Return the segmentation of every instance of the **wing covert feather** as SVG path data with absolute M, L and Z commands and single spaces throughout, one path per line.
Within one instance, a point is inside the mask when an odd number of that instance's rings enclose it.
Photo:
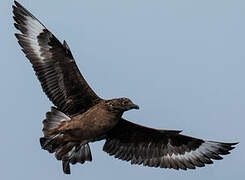
M 21 31 L 21 34 L 15 34 L 21 47 L 26 56 L 30 61 L 34 69 L 44 91 L 48 97 L 58 109 L 67 114 L 72 115 L 83 112 L 99 102 L 101 100 L 90 87 L 83 77 L 78 68 L 73 57 L 69 47 L 65 41 L 63 44 L 36 18 L 27 10 L 15 0 L 15 6 L 13 6 L 14 19 L 16 28 Z
M 231 147 L 237 143 L 225 143 L 210 141 L 205 141 L 200 139 L 179 134 L 181 131 L 161 130 L 149 128 L 132 123 L 123 119 L 121 119 L 117 125 L 107 134 L 106 141 L 104 145 L 103 150 L 116 158 L 127 161 L 129 161 L 133 164 L 142 164 L 145 166 L 166 168 L 183 169 L 183 170 L 190 169 L 194 169 L 197 167 L 202 167 L 206 165 L 204 164 L 209 164 L 213 163 L 212 159 L 222 159 L 221 155 L 229 154 L 229 151 L 235 147 Z

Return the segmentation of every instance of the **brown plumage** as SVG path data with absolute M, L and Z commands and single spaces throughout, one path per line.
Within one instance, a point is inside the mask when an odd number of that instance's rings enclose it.
M 13 9 L 15 26 L 21 33 L 16 35 L 19 43 L 24 53 L 31 63 L 41 84 L 43 90 L 56 107 L 52 107 L 50 112 L 46 112 L 46 118 L 43 122 L 43 131 L 44 137 L 40 138 L 41 147 L 51 153 L 55 153 L 56 160 L 62 160 L 64 174 L 70 174 L 70 164 L 83 163 L 86 161 L 92 161 L 92 157 L 88 143 L 104 139 L 106 140 L 103 150 L 117 158 L 124 160 L 129 161 L 133 164 L 142 164 L 146 166 L 155 167 L 181 169 L 195 169 L 195 167 L 202 167 L 206 164 L 211 164 L 213 159 L 222 159 L 221 155 L 226 155 L 232 150 L 237 143 L 224 143 L 204 140 L 182 135 L 177 130 L 162 130 L 149 128 L 132 123 L 122 118 L 123 112 L 133 109 L 138 109 L 140 108 L 127 98 L 121 98 L 109 100 L 105 100 L 96 95 L 85 80 L 79 70 L 77 66 L 70 50 L 66 42 L 62 44 L 45 26 L 20 4 L 16 0 Z

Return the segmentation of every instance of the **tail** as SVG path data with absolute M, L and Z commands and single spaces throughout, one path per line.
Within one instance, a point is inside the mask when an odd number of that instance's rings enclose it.
M 44 137 L 40 137 L 40 142 L 42 149 L 46 150 L 51 153 L 55 152 L 55 156 L 57 160 L 62 160 L 64 174 L 70 174 L 70 163 L 73 164 L 79 163 L 83 164 L 86 161 L 92 161 L 92 157 L 89 145 L 87 144 L 77 143 L 79 142 L 64 141 L 63 137 L 65 132 L 58 132 L 57 130 L 61 123 L 66 121 L 70 121 L 72 119 L 66 115 L 62 112 L 53 107 L 52 107 L 50 112 L 46 112 L 46 118 L 43 122 L 43 131 Z

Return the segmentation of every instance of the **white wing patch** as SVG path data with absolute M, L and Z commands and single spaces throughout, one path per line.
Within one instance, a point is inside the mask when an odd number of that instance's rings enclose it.
M 177 154 L 168 155 L 161 158 L 167 157 L 167 158 L 180 160 L 180 161 L 185 159 L 187 160 L 198 159 L 203 156 L 211 153 L 215 153 L 221 146 L 219 143 L 210 141 L 204 141 L 206 142 L 202 143 L 200 147 L 193 151 L 193 150 L 189 152 L 185 152 L 184 154 Z
M 33 18 L 29 16 L 25 16 L 26 19 L 25 24 L 26 22 L 27 34 L 26 39 L 30 44 L 30 46 L 34 52 L 40 60 L 44 60 L 44 59 L 41 55 L 40 47 L 38 43 L 38 39 L 37 38 L 40 33 L 42 33 L 45 28 L 40 22 Z

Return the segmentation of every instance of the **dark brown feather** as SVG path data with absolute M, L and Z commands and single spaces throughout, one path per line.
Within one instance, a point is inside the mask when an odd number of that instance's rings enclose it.
M 89 86 L 81 74 L 77 66 L 70 50 L 66 42 L 63 44 L 37 19 L 33 15 L 17 2 L 15 2 L 15 6 L 13 6 L 14 20 L 16 21 L 15 26 L 23 34 L 16 34 L 17 39 L 27 57 L 31 62 L 44 91 L 50 100 L 56 105 L 58 109 L 67 114 L 72 115 L 84 112 L 94 105 L 98 103 L 100 99 Z
M 66 40 L 62 43 L 37 19 L 33 15 L 17 2 L 13 8 L 15 26 L 22 34 L 15 34 L 23 52 L 30 61 L 42 86 L 43 90 L 56 107 L 54 107 L 46 114 L 46 118 L 43 122 L 43 135 L 45 136 L 40 138 L 41 147 L 51 153 L 55 153 L 56 160 L 62 160 L 63 170 L 65 174 L 70 174 L 70 164 L 83 163 L 86 161 L 91 161 L 92 157 L 88 143 L 101 140 L 106 138 L 103 150 L 115 157 L 135 164 L 153 167 L 169 168 L 186 170 L 204 166 L 213 163 L 212 159 L 222 159 L 221 155 L 229 154 L 233 147 L 237 143 L 225 143 L 209 141 L 186 136 L 180 134 L 181 131 L 152 129 L 129 122 L 121 118 L 124 112 L 133 109 L 139 109 L 139 106 L 135 104 L 128 98 L 120 98 L 109 100 L 104 100 L 98 97 L 90 87 L 81 74 L 76 64 Z
M 202 167 L 206 164 L 211 164 L 213 159 L 219 160 L 223 158 L 219 155 L 229 154 L 229 152 L 233 147 L 236 143 L 222 143 L 218 142 L 206 141 L 199 139 L 187 136 L 181 135 L 179 131 L 161 130 L 149 128 L 132 123 L 123 119 L 121 119 L 117 125 L 112 130 L 108 132 L 106 138 L 106 142 L 103 148 L 104 151 L 117 158 L 128 161 L 130 160 L 132 164 L 143 164 L 144 166 L 180 169 L 186 170 L 187 169 L 195 169 L 195 167 Z

